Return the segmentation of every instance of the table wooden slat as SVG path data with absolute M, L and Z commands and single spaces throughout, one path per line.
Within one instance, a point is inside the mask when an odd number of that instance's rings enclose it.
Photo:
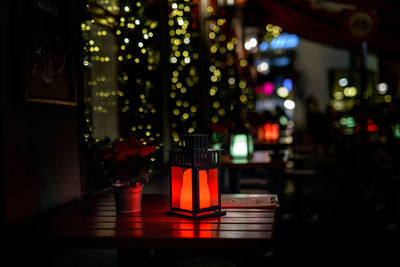
M 41 236 L 60 237 L 64 237 L 68 238 L 75 237 L 92 238 L 107 237 L 112 237 L 122 239 L 143 238 L 157 240 L 157 239 L 174 238 L 219 238 L 230 239 L 239 238 L 252 239 L 263 238 L 268 239 L 272 238 L 272 231 L 214 231 L 176 230 L 166 231 L 162 229 L 158 230 L 148 229 L 150 230 L 138 229 L 131 230 L 121 229 L 123 231 L 119 231 L 116 229 L 92 229 L 90 230 L 77 228 L 75 229 L 69 229 L 66 231 L 60 231 L 44 230 L 40 232 Z
M 154 248 L 188 248 L 221 249 L 225 248 L 236 249 L 245 249 L 264 248 L 272 243 L 275 220 L 275 209 L 270 207 L 266 208 L 259 207 L 255 208 L 238 207 L 225 209 L 228 214 L 220 217 L 208 218 L 194 221 L 189 219 L 168 216 L 164 213 L 169 209 L 169 197 L 158 195 L 143 195 L 142 212 L 137 214 L 121 215 L 116 215 L 113 195 L 109 193 L 100 195 L 72 203 L 63 208 L 39 217 L 22 227 L 18 238 L 36 243 L 40 241 L 50 246 L 57 246 L 83 248 L 126 248 L 131 247 Z
M 153 222 L 163 223 L 170 222 L 192 222 L 190 219 L 180 218 L 181 217 L 161 216 L 148 217 L 132 216 L 121 217 L 109 216 L 92 216 L 83 214 L 78 216 L 55 216 L 55 219 L 63 222 L 68 223 L 68 221 L 79 220 L 83 220 L 86 215 L 86 220 L 89 220 L 93 222 L 114 222 L 118 221 L 150 223 Z M 257 218 L 223 217 L 220 218 L 206 218 L 199 221 L 193 222 L 199 224 L 204 223 L 215 223 L 219 224 L 228 223 L 242 223 L 246 224 L 257 223 L 266 223 L 273 224 L 276 218 L 259 217 Z
M 38 225 L 33 225 L 31 229 L 38 231 L 51 229 L 53 231 L 60 231 L 64 229 L 68 230 L 77 228 L 90 230 L 95 229 L 121 229 L 125 230 L 134 229 L 157 230 L 162 229 L 166 231 L 171 230 L 188 230 L 211 231 L 271 231 L 273 228 L 273 224 L 258 224 L 254 223 L 248 224 L 233 224 L 201 223 L 201 224 L 193 222 L 164 222 L 166 223 L 152 222 L 145 223 L 139 222 L 103 222 L 83 221 L 75 220 L 73 221 L 54 223 L 54 221 L 45 221 Z
M 66 210 L 56 215 L 60 216 L 115 216 L 116 213 L 115 210 L 88 210 L 84 209 L 82 210 Z M 273 218 L 275 213 L 266 211 L 264 212 L 250 212 L 232 211 L 228 211 L 224 218 L 230 217 L 235 218 L 236 217 L 243 218 L 261 218 L 259 217 Z M 154 210 L 154 212 L 150 211 L 143 211 L 140 213 L 140 217 L 148 217 L 161 216 L 165 214 L 168 209 L 160 211 Z M 136 216 L 131 216 L 134 217 Z

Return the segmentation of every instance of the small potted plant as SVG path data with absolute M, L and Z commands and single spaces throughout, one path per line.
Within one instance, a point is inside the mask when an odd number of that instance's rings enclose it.
M 153 141 L 139 141 L 132 137 L 115 141 L 109 149 L 105 153 L 104 158 L 114 178 L 113 184 L 115 199 L 117 213 L 133 213 L 141 211 L 141 203 L 143 187 L 149 180 L 148 170 L 152 156 L 156 149 L 152 142 Z

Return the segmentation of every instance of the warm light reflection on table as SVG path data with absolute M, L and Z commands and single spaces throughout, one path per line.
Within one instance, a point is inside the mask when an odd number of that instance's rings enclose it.
M 38 242 L 46 246 L 65 248 L 83 248 L 87 249 L 98 248 L 116 249 L 133 248 L 174 249 L 192 249 L 196 248 L 216 250 L 221 249 L 261 249 L 272 244 L 276 207 L 268 206 L 247 207 L 237 206 L 226 207 L 227 214 L 223 216 L 197 220 L 168 216 L 164 213 L 169 209 L 169 197 L 162 195 L 143 195 L 142 208 L 141 213 L 120 215 L 116 214 L 113 194 L 108 193 L 89 197 L 82 201 L 77 201 L 50 214 L 38 217 L 25 228 L 21 226 L 18 233 L 14 238 L 20 243 L 36 245 Z M 258 197 L 268 197 L 260 194 Z

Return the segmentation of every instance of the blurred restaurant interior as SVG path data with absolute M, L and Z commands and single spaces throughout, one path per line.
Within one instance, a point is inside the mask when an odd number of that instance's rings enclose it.
M 104 152 L 114 140 L 131 137 L 152 142 L 157 150 L 151 158 L 150 178 L 143 188 L 143 194 L 169 194 L 168 173 L 169 150 L 181 147 L 183 135 L 207 133 L 209 146 L 219 150 L 234 163 L 246 162 L 263 152 L 267 162 L 281 162 L 274 165 L 242 167 L 222 166 L 222 194 L 277 194 L 279 201 L 276 218 L 273 249 L 267 253 L 236 258 L 232 251 L 225 252 L 223 261 L 207 266 L 259 266 L 293 264 L 324 265 L 334 261 L 361 263 L 377 261 L 383 265 L 400 255 L 400 154 L 400 26 L 400 2 L 393 0 L 81 0 L 68 1 L 46 0 L 18 0 L 3 2 L 1 53 L 2 62 L 0 105 L 1 133 L 0 220 L 3 236 L 14 225 L 58 208 L 74 200 L 92 196 L 110 189 L 113 178 L 104 162 Z M 45 266 L 116 266 L 115 250 L 69 250 L 49 253 L 36 251 Z M 159 266 L 169 260 L 172 266 L 183 266 L 181 250 L 174 257 L 156 254 L 152 265 Z M 9 252 L 10 258 L 18 257 L 21 252 Z M 214 252 L 202 255 L 218 258 Z

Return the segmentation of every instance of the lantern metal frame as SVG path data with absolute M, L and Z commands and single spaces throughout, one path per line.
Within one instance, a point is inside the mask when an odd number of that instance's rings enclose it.
M 212 217 L 226 215 L 226 211 L 221 211 L 221 170 L 220 165 L 221 153 L 222 149 L 208 149 L 208 135 L 189 135 L 182 138 L 183 147 L 179 150 L 169 150 L 169 172 L 170 194 L 170 211 L 165 212 L 167 215 L 193 219 L 199 219 Z M 172 167 L 192 169 L 192 210 L 173 207 L 172 171 Z M 214 205 L 206 208 L 200 208 L 199 183 L 199 171 L 206 170 L 217 169 L 218 175 L 218 205 Z

